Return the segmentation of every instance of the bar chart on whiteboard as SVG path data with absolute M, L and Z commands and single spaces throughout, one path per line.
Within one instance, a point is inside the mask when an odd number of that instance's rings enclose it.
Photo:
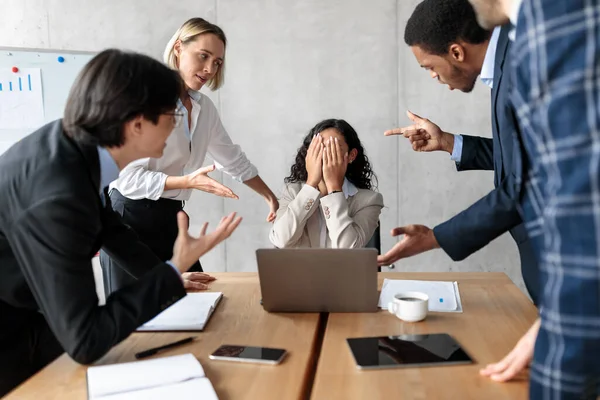
M 0 68 L 0 129 L 33 129 L 41 127 L 44 123 L 44 110 L 41 74 L 41 69 L 37 68 L 25 68 L 21 69 L 17 72 L 13 72 L 10 68 Z

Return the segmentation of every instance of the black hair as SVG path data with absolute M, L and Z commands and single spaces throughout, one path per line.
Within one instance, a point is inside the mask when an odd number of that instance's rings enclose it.
M 112 49 L 108 49 L 95 56 L 83 69 L 78 76 L 70 91 L 64 113 L 63 126 L 67 134 L 76 141 L 108 147 L 116 147 L 124 145 L 123 125 L 135 117 L 142 116 L 156 125 L 160 115 L 174 110 L 182 88 L 181 79 L 176 71 L 145 55 Z
M 434 55 L 443 55 L 447 53 L 450 45 L 459 41 L 463 41 L 472 44 L 479 44 L 489 39 L 491 32 L 484 29 L 478 24 L 474 10 L 468 0 L 425 0 L 418 4 L 406 25 L 404 36 L 405 43 L 409 46 L 417 46 Z
M 337 119 L 328 119 L 318 123 L 315 127 L 314 126 L 303 140 L 302 146 L 299 148 L 295 158 L 295 162 L 292 166 L 290 176 L 285 178 L 285 183 L 306 182 L 307 178 L 307 173 L 305 160 L 308 148 L 313 137 L 327 129 L 334 128 L 344 137 L 350 152 L 353 148 L 357 150 L 357 155 L 354 161 L 348 165 L 345 177 L 358 188 L 372 190 L 376 188 L 377 184 L 377 178 L 372 169 L 368 158 L 355 130 L 345 120 Z

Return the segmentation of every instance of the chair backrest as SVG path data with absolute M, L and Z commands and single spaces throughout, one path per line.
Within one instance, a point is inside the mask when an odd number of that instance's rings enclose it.
M 377 254 L 381 256 L 381 245 L 380 228 L 380 224 L 378 221 L 378 224 L 373 235 L 369 241 L 365 246 L 367 248 L 374 248 L 377 250 Z M 377 271 L 381 272 L 381 268 L 379 266 Z
M 376 248 L 379 256 L 381 253 L 381 248 L 380 227 L 380 223 L 378 223 L 378 224 L 373 235 L 369 241 L 365 246 L 367 248 Z

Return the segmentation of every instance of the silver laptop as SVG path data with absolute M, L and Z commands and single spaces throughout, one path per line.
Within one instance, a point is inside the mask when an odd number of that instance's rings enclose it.
M 376 312 L 378 307 L 377 272 L 377 250 L 369 248 L 361 249 L 260 249 L 256 251 L 263 307 L 266 311 L 275 312 Z

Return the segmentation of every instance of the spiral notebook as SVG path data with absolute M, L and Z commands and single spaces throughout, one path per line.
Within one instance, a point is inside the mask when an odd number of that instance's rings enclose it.
M 223 297 L 222 292 L 205 292 L 201 293 L 189 293 L 183 298 L 138 328 L 137 331 L 202 331 L 205 327 L 221 299 Z

